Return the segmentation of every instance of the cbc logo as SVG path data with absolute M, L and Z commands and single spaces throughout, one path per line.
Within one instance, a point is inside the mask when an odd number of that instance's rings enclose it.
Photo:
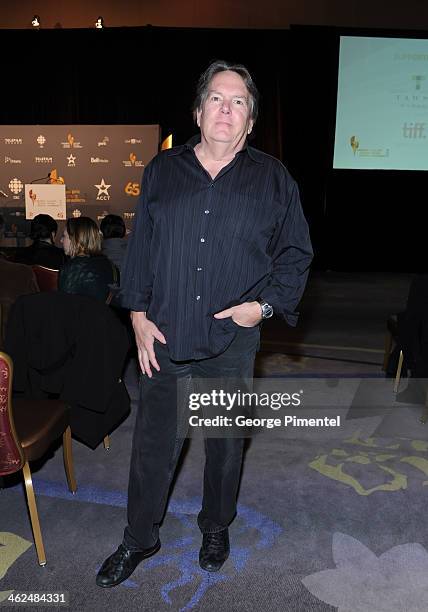
M 134 196 L 139 196 L 140 192 L 140 188 L 139 183 L 136 183 L 128 182 L 124 189 L 124 190 L 127 195 Z

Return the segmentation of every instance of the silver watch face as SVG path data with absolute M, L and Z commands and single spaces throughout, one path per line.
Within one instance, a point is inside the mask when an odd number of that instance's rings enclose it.
M 273 316 L 273 309 L 271 305 L 264 301 L 261 301 L 260 303 L 262 311 L 262 318 L 265 319 L 269 318 Z

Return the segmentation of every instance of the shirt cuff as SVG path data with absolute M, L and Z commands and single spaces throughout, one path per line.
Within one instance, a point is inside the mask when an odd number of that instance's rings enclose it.
M 146 293 L 135 292 L 129 291 L 120 290 L 118 294 L 118 300 L 123 308 L 138 312 L 147 312 L 150 302 L 150 300 Z

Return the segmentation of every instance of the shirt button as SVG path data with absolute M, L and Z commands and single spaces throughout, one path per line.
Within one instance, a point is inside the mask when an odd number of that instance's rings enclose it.
M 201 299 L 199 298 L 202 296 L 199 295 L 195 297 L 197 298 L 196 299 L 197 301 Z
M 203 239 L 202 237 L 200 240 L 201 243 L 204 243 L 205 241 L 204 237 Z
M 204 214 L 208 214 L 211 212 L 208 210 L 203 211 L 206 213 Z
M 199 267 L 198 266 L 197 271 L 202 271 L 202 269 L 203 268 Z

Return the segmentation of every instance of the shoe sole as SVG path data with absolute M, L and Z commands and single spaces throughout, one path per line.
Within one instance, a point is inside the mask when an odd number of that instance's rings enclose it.
M 127 575 L 120 580 L 112 583 L 110 584 L 99 584 L 96 578 L 96 585 L 102 588 L 109 588 L 114 587 L 120 584 L 126 580 L 130 577 L 141 562 L 148 558 L 149 558 L 154 555 L 160 550 L 161 546 L 160 540 L 158 544 L 153 550 L 152 550 L 143 556 L 142 558 L 132 571 Z

